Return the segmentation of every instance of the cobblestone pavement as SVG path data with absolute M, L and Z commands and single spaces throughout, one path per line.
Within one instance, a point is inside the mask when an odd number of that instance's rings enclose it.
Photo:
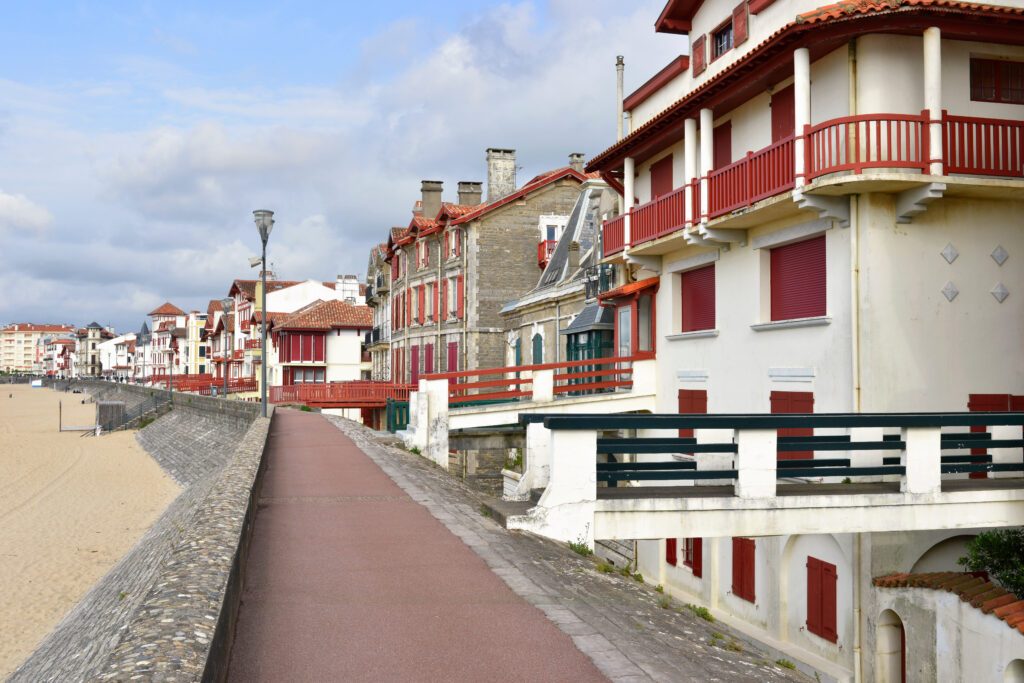
M 481 513 L 480 495 L 427 460 L 396 447 L 394 439 L 342 418 L 326 417 L 345 434 L 406 492 L 473 550 L 516 593 L 541 610 L 613 681 L 810 681 L 804 674 L 772 664 L 756 643 L 718 623 L 705 622 L 676 601 L 662 608 L 663 597 L 649 586 L 616 574 L 597 573 L 594 561 L 580 557 L 564 546 L 527 534 L 508 531 Z M 531 657 L 527 651 L 518 656 Z

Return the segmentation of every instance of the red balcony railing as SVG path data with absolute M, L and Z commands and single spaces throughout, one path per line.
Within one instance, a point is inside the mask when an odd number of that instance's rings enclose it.
M 653 240 L 681 229 L 684 225 L 685 203 L 685 194 L 686 190 L 684 186 L 643 205 L 634 208 L 631 213 L 631 244 L 634 245 Z
M 383 407 L 388 399 L 399 401 L 408 401 L 410 392 L 416 388 L 412 385 L 359 380 L 355 381 L 269 387 L 269 401 L 273 403 L 299 403 L 310 405 L 345 407 Z
M 603 235 L 603 255 L 608 256 L 622 251 L 624 247 L 624 214 L 604 222 Z
M 942 117 L 945 173 L 955 173 L 1012 177 L 1024 177 L 1024 120 L 987 119 L 975 117 L 951 116 L 944 112 Z
M 242 360 L 244 355 L 244 350 L 240 349 L 237 349 L 232 352 L 232 360 Z
M 794 154 L 795 136 L 790 136 L 756 152 L 750 152 L 743 158 L 711 173 L 708 178 L 708 189 L 709 217 L 716 217 L 747 206 L 793 188 L 795 183 Z
M 545 268 L 551 257 L 555 249 L 557 242 L 554 240 L 543 240 L 538 243 L 537 250 L 537 260 L 539 268 Z
M 691 194 L 692 208 L 692 220 L 695 222 L 699 220 L 702 216 L 701 209 L 702 208 L 700 182 L 699 178 L 694 178 L 689 185 L 689 190 Z
M 251 339 L 249 340 L 245 340 L 244 345 L 244 349 L 257 349 L 261 348 L 261 339 Z
M 806 171 L 808 180 L 833 172 L 846 171 L 860 173 L 869 168 L 909 168 L 926 172 L 929 159 L 927 126 L 928 117 L 926 112 L 920 115 L 874 114 L 843 117 L 807 127 L 805 133 Z

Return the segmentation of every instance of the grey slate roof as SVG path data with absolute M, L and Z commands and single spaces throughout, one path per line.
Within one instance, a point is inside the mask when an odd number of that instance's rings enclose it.
M 595 302 L 589 302 L 566 329 L 561 330 L 561 334 L 575 334 L 593 330 L 614 329 L 614 310 L 610 307 L 601 306 Z

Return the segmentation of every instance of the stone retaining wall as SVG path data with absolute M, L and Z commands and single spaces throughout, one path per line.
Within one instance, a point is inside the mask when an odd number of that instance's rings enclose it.
M 224 676 L 240 591 L 245 557 L 258 493 L 260 468 L 271 419 L 258 418 L 259 404 L 174 393 L 174 409 L 138 433 L 138 440 L 164 469 L 185 488 L 127 555 L 84 597 L 9 680 L 14 681 L 114 680 L 219 680 Z M 102 400 L 144 400 L 162 390 L 89 381 L 86 388 L 93 397 Z

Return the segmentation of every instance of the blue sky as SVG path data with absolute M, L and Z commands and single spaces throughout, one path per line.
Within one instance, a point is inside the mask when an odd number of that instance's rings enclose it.
M 517 149 L 521 180 L 564 163 L 570 152 L 598 153 L 614 141 L 614 56 L 627 56 L 627 89 L 634 88 L 685 48 L 685 40 L 652 32 L 661 1 L 559 0 L 497 3 L 388 1 L 372 3 L 326 2 L 4 3 L 0 35 L 0 288 L 0 322 L 28 320 L 82 324 L 94 320 L 136 330 L 146 312 L 167 299 L 188 310 L 225 295 L 232 279 L 251 275 L 245 259 L 259 246 L 249 213 L 256 207 L 274 208 L 278 217 L 269 257 L 280 277 L 329 279 L 340 273 L 364 273 L 368 250 L 393 225 L 406 224 L 422 178 L 444 179 L 447 199 L 453 199 L 457 180 L 484 180 L 483 150 L 490 145 Z

